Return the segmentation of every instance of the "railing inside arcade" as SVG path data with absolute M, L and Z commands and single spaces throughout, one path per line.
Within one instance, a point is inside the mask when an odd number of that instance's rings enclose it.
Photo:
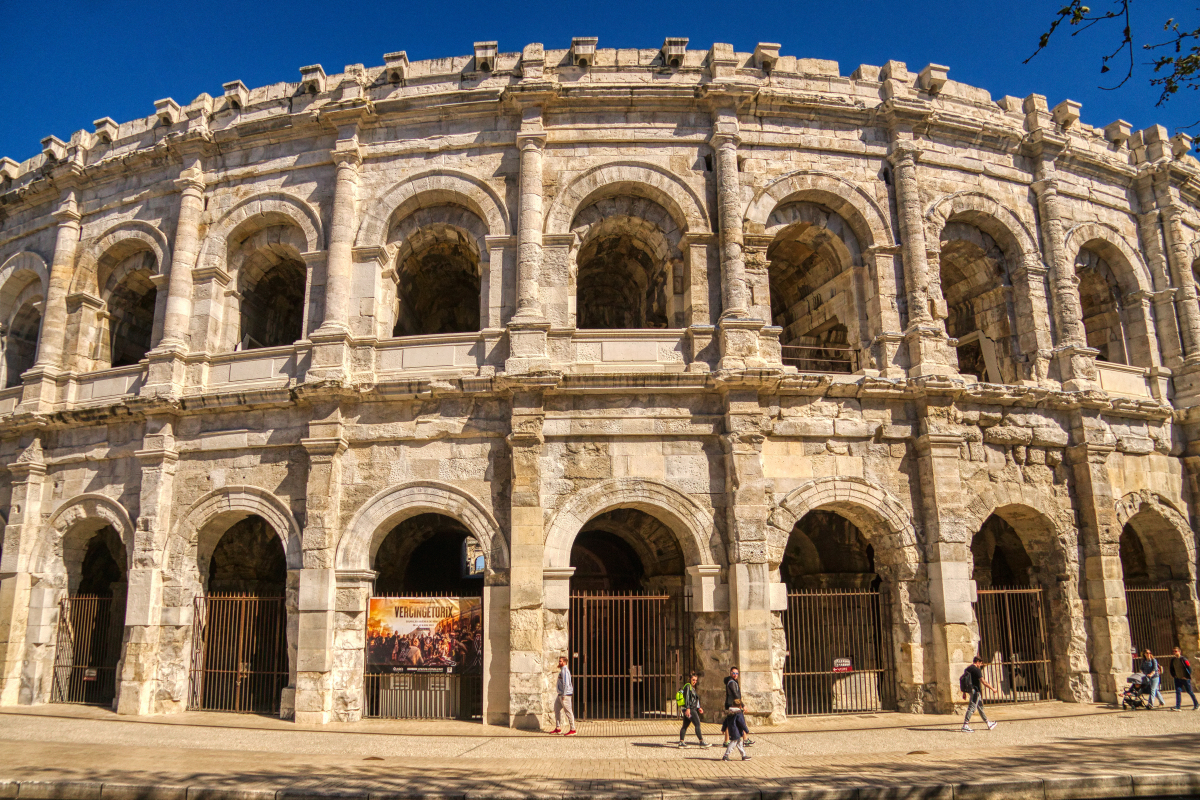
M 849 347 L 797 345 L 782 345 L 781 350 L 782 363 L 786 366 L 791 366 L 804 373 L 829 373 L 852 374 L 858 370 L 858 352 L 853 348 Z

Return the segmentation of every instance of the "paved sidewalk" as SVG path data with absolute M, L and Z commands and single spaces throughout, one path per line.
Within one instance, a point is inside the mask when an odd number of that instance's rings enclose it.
M 1043 798 L 1126 796 L 1151 786 L 1143 776 L 1200 770 L 1200 712 L 1123 712 L 1099 706 L 1047 704 L 1018 708 L 991 708 L 988 715 L 1002 723 L 992 732 L 980 725 L 974 734 L 958 734 L 959 718 L 889 714 L 794 720 L 784 727 L 756 731 L 751 762 L 721 762 L 719 749 L 676 748 L 677 726 L 662 723 L 582 726 L 582 736 L 569 738 L 461 723 L 372 721 L 328 728 L 304 728 L 274 719 L 197 712 L 166 718 L 127 718 L 97 709 L 62 706 L 0 709 L 0 781 L 89 781 L 100 798 L 99 784 L 131 784 L 193 788 L 179 797 L 192 798 L 197 787 L 248 790 L 444 797 L 508 796 L 569 797 L 600 795 L 638 796 L 683 793 L 784 794 L 819 787 L 839 787 L 839 798 L 854 787 L 927 786 L 925 794 L 967 800 L 973 781 L 1008 782 L 1002 796 Z M 87 792 L 29 788 L 22 783 L 19 797 L 55 800 L 94 800 Z M 1177 787 L 1178 779 L 1162 778 L 1157 786 Z M 868 798 L 864 787 L 850 792 L 858 800 Z M 720 742 L 717 725 L 710 725 L 711 741 Z M 1200 775 L 1189 784 L 1200 794 Z

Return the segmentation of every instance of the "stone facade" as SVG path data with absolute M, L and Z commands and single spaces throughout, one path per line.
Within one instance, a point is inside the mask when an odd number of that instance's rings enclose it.
M 780 56 L 778 45 L 692 50 L 675 38 L 658 50 L 606 49 L 580 38 L 569 49 L 508 52 L 477 42 L 474 55 L 410 63 L 403 52 L 333 75 L 305 66 L 300 81 L 250 90 L 237 80 L 184 106 L 161 99 L 150 117 L 120 124 L 106 118 L 22 163 L 0 159 L 0 316 L 5 346 L 0 411 L 0 502 L 5 514 L 0 591 L 0 703 L 46 702 L 60 599 L 74 588 L 89 540 L 103 530 L 123 560 L 126 612 L 116 709 L 129 715 L 176 712 L 187 705 L 193 598 L 206 589 L 222 535 L 252 516 L 283 543 L 290 671 L 282 712 L 306 724 L 357 719 L 362 713 L 364 612 L 382 539 L 401 522 L 425 513 L 449 516 L 476 538 L 485 556 L 485 716 L 490 723 L 536 727 L 549 719 L 555 658 L 564 651 L 573 541 L 598 518 L 631 544 L 658 585 L 690 589 L 699 667 L 711 676 L 739 664 L 750 711 L 769 721 L 784 715 L 781 561 L 795 526 L 809 511 L 836 511 L 867 540 L 891 610 L 898 707 L 914 712 L 950 711 L 958 699 L 956 678 L 976 650 L 974 537 L 996 516 L 1015 531 L 1053 604 L 1054 695 L 1068 701 L 1113 700 L 1127 670 L 1130 639 L 1118 539 L 1130 525 L 1172 593 L 1179 639 L 1197 653 L 1196 483 L 1200 468 L 1200 169 L 1186 136 L 1081 123 L 1078 103 L 1002 97 L 948 80 L 946 67 L 863 66 L 844 77 L 834 62 Z

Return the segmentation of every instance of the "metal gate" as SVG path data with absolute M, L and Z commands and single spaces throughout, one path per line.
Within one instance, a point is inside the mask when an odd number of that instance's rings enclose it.
M 574 688 L 574 712 L 581 719 L 638 719 L 678 717 L 674 694 L 682 684 L 684 672 L 692 669 L 692 633 L 687 597 L 653 593 L 610 594 L 598 592 L 571 594 L 569 614 L 569 639 Z
M 246 713 L 279 714 L 282 690 L 287 686 L 289 678 L 286 632 L 286 611 L 284 598 L 241 595 L 208 595 L 195 598 L 192 663 L 189 708 L 195 709 Z
M 1162 668 L 1160 691 L 1174 691 L 1174 680 L 1169 671 L 1169 658 L 1173 648 L 1177 645 L 1174 622 L 1173 605 L 1169 586 L 1161 584 L 1125 584 L 1128 623 L 1130 628 L 1132 651 L 1132 669 L 1136 672 L 1140 667 L 1141 653 L 1148 647 L 1159 661 Z
M 98 705 L 111 705 L 115 697 L 117 668 L 123 635 L 123 619 L 121 614 L 114 613 L 114 599 L 94 596 L 65 597 L 61 602 L 57 632 L 54 675 L 50 702 Z
M 884 598 L 878 590 L 822 589 L 791 592 L 783 619 L 788 650 L 784 668 L 784 685 L 787 715 L 867 712 L 894 708 L 894 675 Z
M 992 703 L 1026 703 L 1052 699 L 1051 663 L 1043 592 L 1041 587 L 979 589 L 973 608 L 981 638 L 979 654 L 984 660 L 984 678 L 998 691 L 984 690 L 985 701 Z

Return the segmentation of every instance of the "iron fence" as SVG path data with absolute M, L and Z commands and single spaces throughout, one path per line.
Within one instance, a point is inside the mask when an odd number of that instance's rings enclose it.
M 286 634 L 287 620 L 284 598 L 233 594 L 214 594 L 195 598 L 192 661 L 189 703 L 191 709 L 267 714 L 279 714 L 282 690 L 289 684 L 289 670 Z
M 1046 612 L 1042 587 L 997 587 L 977 590 L 978 598 L 973 607 L 981 638 L 979 654 L 984 661 L 983 676 L 996 690 L 984 689 L 984 701 L 991 703 L 1027 703 L 1053 699 L 1051 675 L 1052 668 L 1050 650 L 1047 637 Z
M 781 348 L 781 357 L 783 365 L 796 367 L 799 372 L 822 373 L 838 373 L 851 374 L 857 371 L 858 354 L 855 348 L 831 346 L 785 345 Z
M 692 630 L 687 597 L 664 593 L 583 593 L 571 594 L 569 613 L 569 642 L 574 685 L 574 712 L 581 719 L 653 719 L 679 716 L 674 694 L 682 684 L 684 673 L 692 669 Z
M 783 620 L 788 650 L 784 668 L 785 711 L 790 715 L 805 715 L 880 711 L 895 707 L 894 685 L 895 681 L 884 597 L 878 590 L 821 589 L 790 592 Z
M 1162 671 L 1160 691 L 1174 691 L 1174 678 L 1170 675 L 1169 660 L 1171 652 L 1178 642 L 1175 636 L 1174 615 L 1170 586 L 1162 584 L 1127 584 L 1125 586 L 1128 623 L 1130 628 L 1132 651 L 1132 670 L 1136 672 L 1140 670 L 1141 653 L 1148 647 L 1159 661 Z
M 123 636 L 123 618 L 111 597 L 75 596 L 61 600 L 56 640 L 55 663 L 51 702 L 95 705 L 111 705 L 116 695 L 116 675 Z

